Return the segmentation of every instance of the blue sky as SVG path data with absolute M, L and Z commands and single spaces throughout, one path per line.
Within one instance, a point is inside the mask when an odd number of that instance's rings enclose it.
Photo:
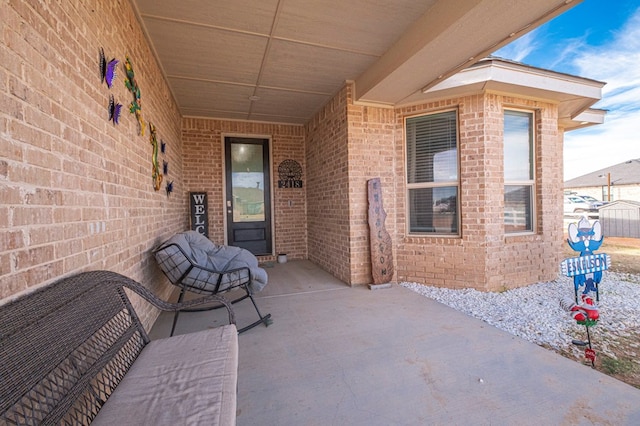
M 640 158 L 640 0 L 585 0 L 563 14 L 494 53 L 494 55 L 534 66 L 606 82 L 601 100 L 592 107 L 608 110 L 604 124 L 565 133 L 564 150 L 564 176 L 566 180 L 635 158 Z

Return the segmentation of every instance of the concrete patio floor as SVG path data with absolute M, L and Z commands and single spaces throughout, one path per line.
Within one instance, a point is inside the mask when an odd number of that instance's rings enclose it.
M 514 425 L 640 425 L 640 390 L 489 325 L 397 285 L 389 289 L 369 290 L 366 286 L 348 287 L 309 261 L 292 261 L 267 268 L 270 283 L 256 298 L 262 313 L 272 313 L 273 323 L 268 327 L 260 325 L 239 335 L 239 365 L 237 425 Z M 226 322 L 225 314 L 218 310 L 198 313 L 185 313 L 180 316 L 176 334 L 217 326 Z M 239 328 L 257 318 L 249 300 L 234 305 Z M 172 314 L 161 314 L 150 334 L 153 339 L 169 334 Z

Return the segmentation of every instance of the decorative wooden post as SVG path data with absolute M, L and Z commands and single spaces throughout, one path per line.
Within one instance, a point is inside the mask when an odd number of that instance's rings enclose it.
M 388 283 L 392 280 L 394 273 L 391 236 L 387 231 L 385 227 L 386 212 L 383 207 L 383 203 L 380 178 L 374 178 L 367 181 L 368 189 L 368 221 L 370 232 L 371 264 L 373 284 L 368 287 L 372 288 L 389 287 L 390 285 L 379 286 L 382 284 Z

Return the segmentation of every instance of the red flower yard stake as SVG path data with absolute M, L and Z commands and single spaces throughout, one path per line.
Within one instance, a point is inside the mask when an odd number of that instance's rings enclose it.
M 565 299 L 560 302 L 561 306 L 570 313 L 571 317 L 579 324 L 586 327 L 587 341 L 573 340 L 573 344 L 585 347 L 585 358 L 591 361 L 592 367 L 595 367 L 596 352 L 593 350 L 590 335 L 589 328 L 595 326 L 599 319 L 599 312 L 597 304 L 599 300 L 599 284 L 602 279 L 603 272 L 609 268 L 611 260 L 609 255 L 602 253 L 593 253 L 601 246 L 604 239 L 599 221 L 594 221 L 593 226 L 584 216 L 577 224 L 571 223 L 568 228 L 568 244 L 575 251 L 580 253 L 579 257 L 565 259 L 561 263 L 561 270 L 564 275 L 574 278 L 574 300 Z

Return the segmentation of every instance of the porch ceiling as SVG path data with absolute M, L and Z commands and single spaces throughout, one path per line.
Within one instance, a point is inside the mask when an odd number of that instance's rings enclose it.
M 573 6 L 582 0 L 422 0 L 226 0 L 131 0 L 183 115 L 300 124 L 304 124 L 348 81 L 355 81 L 356 101 L 394 105 L 425 88 L 432 86 Z

